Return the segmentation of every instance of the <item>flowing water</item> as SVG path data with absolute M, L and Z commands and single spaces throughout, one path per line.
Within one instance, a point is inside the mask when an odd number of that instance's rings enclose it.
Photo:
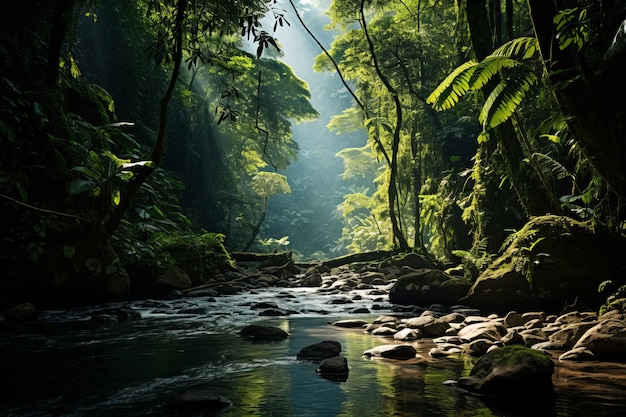
M 426 340 L 413 343 L 428 362 L 421 364 L 365 359 L 362 351 L 392 341 L 375 337 L 358 330 L 339 329 L 326 323 L 345 318 L 360 318 L 370 321 L 381 314 L 390 312 L 390 306 L 376 296 L 365 296 L 352 304 L 333 304 L 333 296 L 306 289 L 268 289 L 257 293 L 211 298 L 187 298 L 178 300 L 130 303 L 143 317 L 139 320 L 107 326 L 89 321 L 91 310 L 45 311 L 38 322 L 0 328 L 1 376 L 4 388 L 0 389 L 0 416 L 90 416 L 206 416 L 203 412 L 178 410 L 170 405 L 174 394 L 193 388 L 213 388 L 235 404 L 222 412 L 220 416 L 438 416 L 626 416 L 626 365 L 615 363 L 557 364 L 554 378 L 557 394 L 554 408 L 542 406 L 532 407 L 532 399 L 501 409 L 442 384 L 468 373 L 475 359 L 466 356 L 432 359 L 426 355 L 432 344 Z M 348 379 L 343 382 L 327 380 L 315 373 L 317 363 L 295 360 L 302 347 L 324 340 L 339 341 L 350 368 Z M 291 335 L 283 341 L 268 343 L 252 343 L 238 337 L 238 330 L 250 323 L 276 325 Z M 281 317 L 260 317 L 259 311 L 250 308 L 254 303 L 272 301 L 294 313 Z M 359 315 L 349 312 L 358 307 L 368 307 L 372 313 Z

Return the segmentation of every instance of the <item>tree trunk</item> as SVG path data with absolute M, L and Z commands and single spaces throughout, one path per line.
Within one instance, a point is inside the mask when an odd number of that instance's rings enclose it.
M 539 0 L 528 0 L 532 20 L 543 60 L 560 107 L 577 142 L 593 167 L 619 199 L 626 198 L 626 153 L 624 138 L 626 134 L 626 108 L 624 76 L 626 72 L 626 48 L 619 49 L 619 41 L 615 48 L 609 47 L 608 52 L 602 49 L 597 52 L 605 59 L 599 59 L 594 72 L 601 74 L 598 78 L 579 63 L 586 63 L 583 51 L 561 50 L 553 23 L 554 16 L 562 6 L 570 3 Z M 618 28 L 619 23 L 625 18 L 626 12 L 619 2 L 608 1 L 604 6 L 590 6 L 589 15 L 600 15 L 605 19 L 604 32 L 597 34 L 599 39 L 612 39 Z
M 57 81 L 62 47 L 64 41 L 72 19 L 74 7 L 74 0 L 58 0 L 54 2 L 54 7 L 51 32 L 50 37 L 46 70 L 45 77 L 45 87 L 51 87 L 55 86 Z
M 514 188 L 529 216 L 558 212 L 559 208 L 553 204 L 548 197 L 548 192 L 534 176 L 524 175 L 523 171 L 519 169 L 523 159 L 530 155 L 525 155 L 511 120 L 507 120 L 499 126 L 497 133 L 504 151 L 508 166 L 507 170 Z M 493 51 L 494 47 L 488 22 L 488 16 L 484 0 L 467 0 L 467 18 L 472 42 L 477 60 L 482 60 Z M 486 97 L 498 81 L 495 76 L 492 81 L 486 85 L 485 97 Z
M 364 10 L 364 5 L 365 1 L 361 0 L 360 9 L 360 14 L 361 22 L 367 41 L 369 49 L 377 75 L 388 91 L 392 96 L 396 111 L 396 119 L 392 143 L 391 161 L 389 166 L 390 174 L 388 190 L 388 198 L 389 214 L 392 227 L 392 231 L 394 239 L 394 243 L 397 243 L 400 249 L 408 249 L 409 245 L 399 225 L 395 206 L 398 199 L 398 194 L 396 181 L 398 166 L 398 156 L 401 130 L 403 118 L 402 109 L 402 105 L 397 93 L 385 75 L 383 74 L 378 62 L 373 43 L 368 33 Z
M 174 64 L 170 78 L 168 87 L 160 103 L 160 110 L 158 132 L 151 154 L 150 159 L 153 163 L 152 167 L 144 166 L 142 170 L 138 172 L 134 179 L 129 185 L 123 198 L 112 215 L 105 223 L 105 230 L 111 236 L 115 230 L 119 225 L 125 213 L 128 209 L 135 195 L 154 169 L 159 166 L 164 155 L 165 151 L 165 143 L 167 124 L 168 109 L 178 78 L 183 57 L 182 53 L 184 36 L 183 31 L 184 18 L 188 0 L 177 0 L 177 13 L 175 23 L 174 34 L 173 51 L 172 55 Z

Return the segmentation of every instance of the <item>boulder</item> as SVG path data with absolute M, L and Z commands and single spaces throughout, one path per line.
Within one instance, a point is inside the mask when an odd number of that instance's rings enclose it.
M 571 349 L 588 330 L 595 326 L 596 323 L 592 322 L 584 322 L 580 323 L 575 323 L 564 326 L 562 329 L 550 335 L 547 341 L 539 343 L 533 347 L 544 350 L 566 350 Z
M 552 375 L 554 371 L 554 361 L 543 352 L 517 345 L 513 345 L 492 350 L 480 358 L 473 367 L 468 377 L 463 377 L 458 380 L 458 388 L 482 396 L 512 399 L 527 401 L 550 398 L 554 397 L 554 389 L 552 379 Z
M 413 269 L 432 268 L 432 262 L 426 257 L 417 253 L 413 252 L 407 253 L 401 253 L 393 256 L 380 263 L 379 268 L 384 269 L 392 267 L 402 270 L 403 267 Z
M 175 396 L 171 404 L 176 408 L 188 410 L 196 410 L 201 411 L 204 413 L 216 413 L 221 411 L 224 409 L 233 405 L 232 401 L 229 400 L 221 395 L 217 392 L 211 389 L 191 389 L 180 393 Z
M 286 339 L 288 337 L 288 333 L 278 327 L 258 325 L 246 325 L 239 333 L 241 337 L 248 340 L 259 341 L 274 341 Z
M 568 351 L 564 353 L 559 356 L 559 361 L 591 361 L 595 360 L 595 356 L 591 351 L 584 347 L 580 347 Z
M 184 290 L 192 287 L 192 281 L 186 272 L 182 269 L 173 265 L 169 265 L 160 270 L 155 284 L 161 289 L 166 290 L 170 290 L 174 289 L 179 290 Z
M 567 217 L 551 215 L 533 217 L 516 235 L 507 249 L 478 278 L 465 297 L 460 300 L 464 304 L 484 310 L 508 310 L 553 309 L 557 306 L 561 307 L 577 299 L 581 303 L 592 306 L 599 305 L 601 301 L 597 289 L 599 284 L 613 276 L 618 276 L 620 267 L 616 259 L 620 259 L 619 251 L 620 243 L 590 223 L 580 222 Z
M 298 359 L 309 360 L 321 360 L 333 357 L 338 356 L 341 351 L 341 346 L 339 342 L 333 341 L 325 341 L 317 343 L 305 347 L 301 349 L 297 356 Z
M 444 335 L 447 329 L 450 328 L 450 323 L 441 320 L 429 315 L 426 315 L 418 317 L 406 321 L 406 326 L 413 329 L 419 329 L 424 336 L 434 338 Z
M 332 324 L 337 327 L 346 328 L 363 328 L 368 324 L 366 321 L 357 319 L 349 319 L 345 320 L 340 320 L 333 323 Z
M 391 303 L 406 305 L 421 305 L 425 306 L 434 303 L 449 305 L 456 304 L 457 300 L 466 295 L 470 286 L 469 282 L 464 278 L 454 277 L 440 270 L 432 269 L 419 269 L 400 276 L 389 291 L 389 299 Z
M 408 341 L 417 340 L 422 338 L 422 332 L 418 329 L 417 329 L 406 328 L 399 331 L 394 334 L 394 338 L 395 340 L 404 341 Z
M 318 373 L 323 377 L 330 380 L 343 382 L 346 381 L 349 373 L 349 369 L 346 357 L 339 356 L 335 356 L 330 358 L 324 359 L 321 363 L 319 367 L 316 371 Z
M 480 339 L 490 340 L 497 343 L 501 338 L 507 334 L 506 328 L 501 324 L 491 321 L 489 322 L 477 323 L 466 326 L 458 331 L 458 337 L 465 342 L 469 342 Z
M 583 347 L 591 351 L 596 358 L 603 360 L 616 360 L 623 361 L 626 357 L 626 323 L 619 320 L 605 320 L 600 322 L 588 330 L 574 345 L 574 349 Z
M 0 312 L 0 317 L 4 318 L 4 320 L 9 321 L 19 322 L 26 321 L 31 321 L 36 320 L 38 316 L 38 312 L 34 305 L 30 303 L 20 303 L 10 308 Z
M 386 345 L 382 345 L 366 350 L 363 354 L 363 356 L 373 358 L 385 358 L 390 359 L 405 360 L 412 359 L 416 358 L 417 352 L 415 348 L 411 345 L 401 344 L 388 344 Z

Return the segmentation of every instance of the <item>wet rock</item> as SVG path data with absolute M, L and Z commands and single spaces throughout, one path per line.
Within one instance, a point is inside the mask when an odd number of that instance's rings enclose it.
M 186 272 L 182 269 L 174 265 L 170 265 L 163 268 L 158 274 L 156 285 L 163 290 L 184 290 L 192 287 L 192 281 Z
M 310 275 L 304 277 L 298 282 L 298 286 L 303 287 L 310 287 L 308 288 L 320 287 L 323 281 L 320 273 L 317 272 Z
M 572 348 L 585 333 L 596 324 L 592 322 L 590 323 L 576 323 L 564 326 L 562 329 L 550 335 L 548 341 L 539 343 L 533 347 L 544 350 L 567 350 Z
M 316 372 L 320 374 L 324 378 L 339 382 L 345 382 L 347 379 L 349 373 L 349 369 L 347 359 L 341 356 L 335 356 L 323 360 Z
M 368 308 L 364 307 L 360 307 L 351 311 L 352 314 L 369 314 L 370 312 L 370 310 Z
M 596 359 L 594 353 L 584 347 L 580 347 L 568 351 L 564 353 L 559 356 L 559 361 L 592 361 Z
M 338 356 L 341 351 L 341 346 L 339 342 L 333 341 L 325 341 L 317 343 L 305 347 L 301 349 L 297 356 L 298 359 L 309 360 L 320 360 L 333 357 Z
M 408 328 L 419 329 L 425 337 L 438 337 L 444 335 L 446 331 L 450 326 L 450 324 L 432 316 L 427 315 L 407 320 L 405 324 Z
M 394 328 L 386 326 L 385 327 L 384 325 L 380 327 L 375 329 L 371 332 L 372 335 L 377 336 L 392 336 L 396 334 L 397 330 Z
M 605 320 L 598 323 L 587 331 L 577 342 L 574 346 L 574 349 L 584 347 L 593 352 L 596 358 L 604 360 L 622 360 L 626 359 L 626 325 L 623 321 L 613 320 Z
M 401 321 L 400 319 L 394 316 L 387 315 L 383 315 L 376 318 L 372 323 L 373 324 L 385 324 L 392 323 L 395 325 L 399 324 Z
M 418 329 L 405 328 L 396 332 L 394 335 L 394 339 L 396 340 L 403 341 L 408 341 L 417 340 L 422 338 L 422 332 Z
M 10 308 L 0 312 L 0 319 L 1 317 L 0 322 L 5 320 L 8 321 L 18 322 L 31 321 L 36 320 L 38 316 L 38 312 L 32 303 L 20 303 Z
M 243 328 L 239 333 L 241 337 L 248 340 L 259 341 L 271 341 L 282 340 L 288 337 L 288 333 L 278 327 L 258 325 L 248 325 Z
M 499 348 L 491 351 L 480 358 L 470 372 L 470 376 L 459 378 L 459 388 L 475 394 L 530 401 L 554 397 L 554 389 L 552 381 L 552 375 L 554 371 L 554 363 L 552 359 L 542 352 L 518 345 Z
M 259 303 L 253 304 L 250 308 L 251 310 L 264 309 L 277 309 L 279 308 L 276 302 L 260 302 Z
M 400 276 L 389 291 L 389 299 L 391 303 L 409 305 L 429 305 L 434 301 L 441 304 L 448 305 L 454 304 L 462 297 L 466 294 L 470 286 L 469 282 L 463 278 L 453 277 L 440 270 L 432 269 L 422 269 Z
M 490 340 L 484 339 L 478 339 L 474 340 L 467 345 L 467 352 L 472 356 L 482 356 L 487 353 L 488 350 L 493 346 L 494 346 L 494 342 Z
M 510 330 L 506 335 L 502 337 L 500 341 L 504 346 L 515 345 L 519 345 L 526 346 L 526 341 L 522 335 L 516 330 Z
M 108 315 L 115 316 L 119 322 L 135 321 L 141 319 L 141 314 L 132 308 L 130 307 L 119 307 L 115 308 L 112 308 L 94 311 L 92 314 L 92 317 L 100 315 Z
M 345 328 L 364 328 L 369 323 L 363 320 L 351 319 L 347 319 L 349 320 L 342 320 L 331 323 L 335 326 Z
M 381 345 L 367 350 L 362 355 L 366 357 L 405 360 L 412 359 L 416 358 L 417 352 L 415 348 L 411 345 L 397 344 L 389 344 L 385 345 Z
M 453 312 L 440 317 L 441 322 L 442 321 L 448 323 L 461 323 L 465 320 L 465 316 L 457 312 Z
M 192 389 L 182 392 L 175 396 L 172 405 L 176 408 L 188 410 L 200 410 L 205 413 L 215 413 L 233 405 L 232 401 L 224 397 L 214 390 L 210 389 Z
M 286 310 L 279 308 L 271 308 L 263 310 L 259 314 L 259 316 L 283 316 L 290 315 L 290 312 Z
M 567 313 L 556 318 L 555 323 L 562 325 L 572 324 L 584 322 L 592 322 L 597 321 L 598 317 L 595 313 L 587 312 L 572 311 L 572 312 Z
M 505 316 L 503 324 L 505 327 L 510 328 L 524 325 L 525 322 L 520 314 L 514 311 L 511 311 Z
M 485 339 L 493 341 L 499 341 L 507 332 L 506 328 L 501 324 L 494 322 L 484 322 L 482 323 L 477 323 L 466 326 L 458 331 L 458 336 L 463 340 L 467 342 L 480 339 Z
M 526 330 L 521 330 L 520 334 L 524 339 L 525 346 L 530 347 L 545 342 L 549 340 L 549 338 L 542 329 L 530 329 Z

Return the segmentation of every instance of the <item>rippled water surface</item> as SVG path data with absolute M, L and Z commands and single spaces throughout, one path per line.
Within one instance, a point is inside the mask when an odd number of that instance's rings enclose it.
M 191 388 L 213 388 L 235 403 L 220 416 L 485 416 L 626 416 L 626 366 L 615 363 L 590 363 L 557 365 L 554 378 L 557 394 L 554 407 L 532 407 L 533 399 L 504 408 L 464 394 L 442 383 L 468 373 L 473 359 L 463 356 L 441 359 L 428 358 L 429 341 L 415 342 L 417 349 L 428 361 L 420 364 L 364 359 L 361 354 L 369 348 L 393 341 L 374 337 L 357 330 L 344 330 L 329 326 L 327 322 L 348 318 L 372 320 L 378 315 L 390 312 L 386 301 L 367 295 L 352 304 L 332 304 L 333 297 L 302 289 L 270 290 L 261 293 L 219 297 L 215 299 L 197 298 L 150 303 L 138 302 L 130 304 L 143 315 L 141 320 L 107 327 L 88 322 L 91 312 L 86 309 L 44 312 L 40 322 L 0 329 L 1 373 L 4 387 L 0 391 L 0 416 L 203 416 L 207 413 L 181 411 L 170 407 L 175 394 Z M 318 364 L 294 359 L 302 347 L 324 340 L 339 340 L 351 370 L 346 382 L 334 382 L 320 377 L 315 371 Z M 238 338 L 238 330 L 251 323 L 279 326 L 291 335 L 285 341 L 256 344 Z M 294 313 L 283 317 L 262 317 L 249 307 L 259 301 L 272 301 Z M 355 316 L 351 310 L 366 306 L 373 313 Z

